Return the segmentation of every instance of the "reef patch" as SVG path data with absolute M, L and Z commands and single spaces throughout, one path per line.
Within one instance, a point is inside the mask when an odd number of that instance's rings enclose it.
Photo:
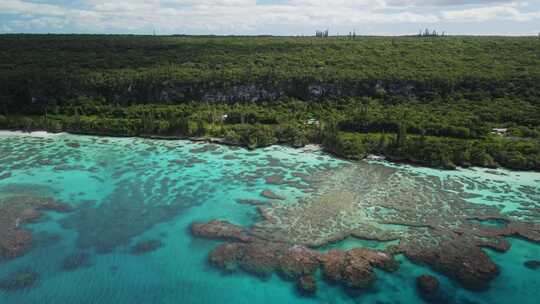
M 22 256 L 32 248 L 32 232 L 24 228 L 24 224 L 38 220 L 42 215 L 42 211 L 48 211 L 67 212 L 72 209 L 67 205 L 60 203 L 49 197 L 44 197 L 28 195 L 20 196 L 17 195 L 0 198 L 0 259 L 10 259 Z

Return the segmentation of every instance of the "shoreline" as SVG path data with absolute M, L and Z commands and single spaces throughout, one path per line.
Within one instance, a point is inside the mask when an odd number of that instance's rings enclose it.
M 171 141 L 183 140 L 186 141 L 221 145 L 233 147 L 239 147 L 248 150 L 255 150 L 272 146 L 258 147 L 254 149 L 241 145 L 228 142 L 223 138 L 207 137 L 164 136 L 154 135 L 125 136 L 108 134 L 86 133 L 77 133 L 64 131 L 56 133 L 49 132 L 44 130 L 40 130 L 28 132 L 19 130 L 0 130 L 0 136 L 26 136 L 44 138 L 53 138 L 62 134 L 80 136 L 92 136 L 116 138 L 134 138 Z M 279 143 L 273 144 L 276 145 L 300 150 L 303 152 L 322 152 L 339 159 L 352 162 L 364 161 L 377 163 L 382 162 L 387 162 L 396 165 L 406 165 L 415 167 L 432 169 L 444 171 L 479 170 L 490 170 L 497 171 L 501 174 L 508 172 L 540 173 L 539 171 L 531 170 L 515 170 L 503 167 L 492 168 L 475 166 L 471 167 L 462 167 L 458 166 L 454 169 L 449 169 L 427 166 L 413 162 L 394 160 L 383 155 L 367 155 L 363 158 L 359 159 L 350 159 L 323 148 L 321 145 L 311 143 L 301 147 L 295 147 Z

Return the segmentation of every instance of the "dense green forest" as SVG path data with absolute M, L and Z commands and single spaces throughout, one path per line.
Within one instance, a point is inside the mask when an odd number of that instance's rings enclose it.
M 0 128 L 31 129 L 126 136 L 170 136 L 179 137 L 208 136 L 224 138 L 226 142 L 252 148 L 278 143 L 300 146 L 311 142 L 322 143 L 327 150 L 346 158 L 361 158 L 368 154 L 382 154 L 394 160 L 448 168 L 474 165 L 490 167 L 503 166 L 515 169 L 540 170 L 540 39 L 533 37 L 348 37 L 227 37 L 56 35 L 0 35 Z M 504 134 L 492 134 L 494 128 L 508 129 Z

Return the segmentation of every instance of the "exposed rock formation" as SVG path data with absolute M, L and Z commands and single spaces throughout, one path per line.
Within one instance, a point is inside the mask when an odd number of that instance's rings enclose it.
M 373 266 L 393 272 L 398 266 L 392 256 L 401 253 L 414 262 L 423 264 L 453 279 L 469 290 L 480 291 L 489 288 L 490 283 L 499 273 L 499 268 L 482 249 L 489 248 L 501 252 L 507 251 L 511 244 L 503 237 L 518 236 L 534 242 L 540 242 L 540 224 L 534 221 L 540 214 L 540 210 L 535 203 L 524 201 L 516 211 L 503 213 L 503 205 L 487 205 L 471 203 L 467 200 L 480 194 L 471 193 L 468 189 L 484 189 L 486 185 L 462 177 L 442 179 L 438 177 L 381 166 L 359 163 L 309 175 L 309 184 L 315 191 L 310 197 L 293 202 L 271 202 L 258 208 L 262 219 L 247 230 L 236 226 L 233 233 L 223 233 L 204 237 L 216 237 L 237 242 L 217 249 L 211 255 L 216 260 L 213 264 L 221 268 L 232 269 L 241 268 L 252 273 L 267 275 L 274 270 L 287 279 L 294 280 L 313 274 L 313 269 L 322 268 L 323 278 L 340 283 L 352 290 L 361 290 L 370 286 L 376 278 Z M 392 245 L 381 251 L 358 248 L 346 251 L 332 250 L 324 254 L 305 247 L 320 247 L 349 237 L 382 241 L 395 241 Z M 538 194 L 534 189 L 525 189 L 531 198 Z M 274 194 L 269 191 L 261 195 L 274 199 Z M 504 185 L 492 191 L 506 191 Z M 525 266 L 538 267 L 532 262 Z
M 398 268 L 398 264 L 390 254 L 380 251 L 365 249 L 353 249 L 348 251 L 332 250 L 327 253 L 323 253 L 298 245 L 264 240 L 253 236 L 247 236 L 244 230 L 227 222 L 213 221 L 206 224 L 193 224 L 192 229 L 193 234 L 200 237 L 230 240 L 234 243 L 225 243 L 215 248 L 209 255 L 210 264 L 228 273 L 240 269 L 260 277 L 266 277 L 275 272 L 288 280 L 296 280 L 298 289 L 306 294 L 313 294 L 316 287 L 313 276 L 321 266 L 325 276 L 334 281 L 339 282 L 348 288 L 357 290 L 367 288 L 376 278 L 373 266 L 388 271 L 393 271 Z
M 208 223 L 193 223 L 191 226 L 191 230 L 192 234 L 198 237 L 236 241 L 246 242 L 250 240 L 250 238 L 247 233 L 244 229 L 230 223 L 226 221 L 220 221 L 216 220 Z

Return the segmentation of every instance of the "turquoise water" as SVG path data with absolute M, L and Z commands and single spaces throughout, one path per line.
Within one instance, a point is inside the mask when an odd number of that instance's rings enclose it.
M 523 261 L 540 258 L 540 246 L 520 239 L 511 239 L 512 247 L 507 253 L 487 252 L 503 270 L 488 292 L 474 293 L 463 290 L 457 284 L 425 267 L 415 265 L 400 256 L 400 271 L 390 274 L 378 271 L 379 279 L 372 290 L 353 298 L 339 287 L 320 281 L 316 298 L 298 296 L 293 285 L 275 275 L 265 281 L 239 272 L 226 276 L 207 265 L 207 255 L 219 242 L 193 238 L 187 229 L 192 222 L 224 219 L 243 226 L 250 226 L 260 220 L 256 206 L 237 203 L 237 199 L 269 200 L 259 195 L 264 190 L 271 190 L 285 198 L 284 205 L 310 196 L 309 184 L 297 176 L 310 176 L 322 171 L 348 164 L 316 151 L 305 151 L 275 146 L 255 151 L 184 141 L 164 141 L 127 138 L 106 138 L 63 134 L 26 136 L 0 133 L 0 175 L 10 171 L 10 176 L 0 180 L 0 198 L 25 193 L 41 196 L 51 196 L 74 207 L 72 212 L 64 214 L 49 212 L 38 222 L 24 225 L 34 233 L 34 246 L 25 256 L 0 263 L 0 279 L 19 269 L 32 269 L 40 274 L 39 280 L 33 287 L 17 291 L 0 291 L 0 303 L 378 303 L 422 303 L 415 290 L 415 276 L 429 272 L 439 278 L 449 303 L 537 303 L 540 298 L 540 272 L 524 268 Z M 436 177 L 448 183 L 448 190 L 463 193 L 471 204 L 503 205 L 500 210 L 510 213 L 540 200 L 540 174 L 499 170 L 472 169 L 456 171 L 444 171 L 382 163 L 386 166 L 417 174 Z M 350 238 L 326 247 L 347 249 L 360 246 L 381 249 L 390 244 Z M 61 266 L 65 257 L 78 252 L 85 252 L 89 257 L 85 266 L 72 271 L 64 271 Z M 164 245 L 155 251 L 142 255 L 132 255 L 129 250 L 140 240 L 159 239 Z M 287 183 L 268 183 L 265 178 L 280 175 Z M 529 220 L 540 221 L 532 212 L 519 214 Z

